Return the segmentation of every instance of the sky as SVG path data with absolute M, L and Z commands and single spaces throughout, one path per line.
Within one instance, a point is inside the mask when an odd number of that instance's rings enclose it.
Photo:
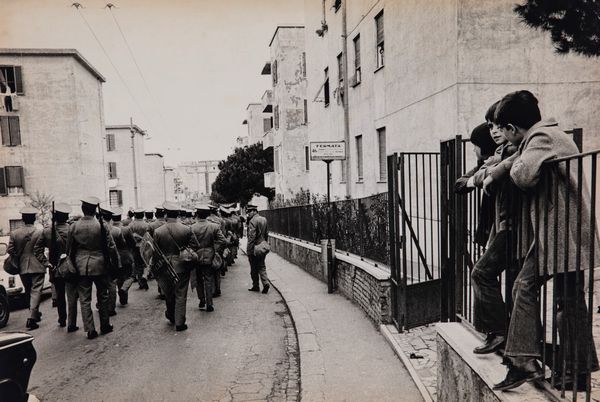
M 248 103 L 260 101 L 262 95 L 271 85 L 270 77 L 259 75 L 263 65 L 269 58 L 269 42 L 278 25 L 303 23 L 303 0 L 76 0 L 84 7 L 77 10 L 69 0 L 0 0 L 0 47 L 21 48 L 75 48 L 107 79 L 103 91 L 106 124 L 129 124 L 130 118 L 149 134 L 145 147 L 147 153 L 163 153 L 167 165 L 175 165 L 184 161 L 223 159 L 234 149 L 236 137 L 247 135 L 247 126 L 242 125 Z M 85 21 L 90 25 L 101 44 L 94 38 Z M 105 7 L 108 2 L 116 5 L 111 11 Z M 114 17 L 123 31 L 124 41 Z M 129 54 L 128 43 L 134 57 Z

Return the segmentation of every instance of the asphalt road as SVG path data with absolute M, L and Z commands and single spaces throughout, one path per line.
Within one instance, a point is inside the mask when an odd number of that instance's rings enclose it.
M 43 318 L 38 329 L 31 332 L 35 337 L 34 343 L 38 356 L 30 382 L 30 391 L 43 401 L 186 401 L 296 400 L 298 389 L 297 344 L 290 318 L 279 294 L 273 290 L 267 295 L 247 291 L 250 280 L 247 260 L 241 257 L 222 280 L 222 296 L 215 300 L 215 312 L 209 313 L 199 310 L 195 293 L 188 292 L 187 321 L 189 330 L 176 333 L 164 317 L 164 302 L 157 298 L 156 283 L 151 281 L 151 291 L 140 291 L 135 283 L 130 290 L 129 305 L 117 308 L 118 315 L 112 318 L 115 332 L 87 341 L 80 318 L 78 332 L 70 333 L 56 325 L 56 313 L 49 298 L 42 303 Z M 27 309 L 12 311 L 6 331 L 23 330 L 27 315 Z

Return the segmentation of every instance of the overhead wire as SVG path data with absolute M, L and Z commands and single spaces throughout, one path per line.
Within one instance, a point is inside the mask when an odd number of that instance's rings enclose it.
M 79 9 L 84 7 L 79 3 L 73 3 L 72 5 L 77 11 L 92 35 L 95 39 L 106 57 L 113 68 L 129 95 L 132 100 L 144 117 L 152 124 L 152 120 L 148 116 L 143 109 L 127 83 L 105 48 L 101 41 L 83 14 Z
M 148 93 L 152 99 L 157 109 L 158 113 L 162 116 L 161 110 L 155 97 L 149 85 L 133 51 L 119 22 L 116 16 L 113 12 L 113 8 L 117 8 L 115 4 L 111 3 L 107 3 L 104 9 L 108 9 L 114 22 L 117 27 L 124 42 L 128 50 L 130 56 L 144 85 Z

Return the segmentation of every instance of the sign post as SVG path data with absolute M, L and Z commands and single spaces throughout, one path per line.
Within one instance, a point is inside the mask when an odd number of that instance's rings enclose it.
M 331 210 L 330 187 L 331 178 L 330 175 L 330 165 L 333 160 L 346 160 L 346 145 L 344 141 L 336 141 L 334 142 L 310 142 L 310 159 L 314 161 L 322 161 L 326 163 L 327 187 L 327 273 L 328 293 L 333 293 L 337 286 L 335 284 L 335 276 L 333 270 L 333 253 L 331 241 Z

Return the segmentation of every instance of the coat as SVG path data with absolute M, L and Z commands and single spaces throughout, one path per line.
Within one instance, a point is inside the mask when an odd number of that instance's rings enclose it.
M 44 228 L 41 236 L 39 237 L 34 246 L 34 253 L 39 262 L 45 266 L 50 262 L 48 257 L 46 257 L 45 250 L 47 247 L 50 251 L 52 244 L 52 226 Z M 58 223 L 55 225 L 56 231 L 56 245 L 57 249 L 55 255 L 59 257 L 67 252 L 67 246 L 69 227 L 68 223 Z
M 45 273 L 46 267 L 34 256 L 34 247 L 42 233 L 42 231 L 29 224 L 11 231 L 7 253 L 15 258 L 19 259 L 20 274 L 34 274 Z
M 133 256 L 133 250 L 136 245 L 135 240 L 129 226 L 123 226 L 122 222 L 114 222 L 112 227 L 120 229 L 122 238 L 117 239 L 113 236 L 121 261 L 123 267 L 132 265 L 134 263 Z
M 197 240 L 190 227 L 180 222 L 175 218 L 168 218 L 166 223 L 157 229 L 154 233 L 153 238 L 155 243 L 170 262 L 177 273 L 184 273 L 190 270 L 190 265 L 179 259 L 180 250 L 186 247 L 191 247 L 194 251 L 198 251 L 200 247 Z
M 268 236 L 268 231 L 267 222 L 266 218 L 256 213 L 248 223 L 247 246 L 247 254 L 254 256 L 254 247 L 260 243 L 267 240 Z
M 140 246 L 139 245 L 144 236 L 148 231 L 152 235 L 153 233 L 148 223 L 143 220 L 139 219 L 134 219 L 127 227 L 130 229 L 135 240 L 136 245 Z
M 105 275 L 109 273 L 105 264 L 105 260 L 103 252 L 103 242 L 106 242 L 110 259 L 118 261 L 118 252 L 109 226 L 105 223 L 106 236 L 102 240 L 100 223 L 95 217 L 89 216 L 85 216 L 72 224 L 69 230 L 67 246 L 67 250 L 72 262 L 81 276 L 92 276 Z
M 548 274 L 577 271 L 577 191 L 578 183 L 577 162 L 573 161 L 568 172 L 564 162 L 556 163 L 546 163 L 554 159 L 575 155 L 579 152 L 572 138 L 558 128 L 554 120 L 539 122 L 529 129 L 516 154 L 510 170 L 510 175 L 513 181 L 524 193 L 523 216 L 529 218 L 528 229 L 533 231 L 533 240 L 526 258 L 534 258 L 537 250 L 539 273 L 543 276 L 545 269 Z M 600 262 L 600 246 L 596 230 L 595 242 L 590 242 L 591 229 L 596 223 L 590 220 L 591 201 L 584 177 L 584 182 L 581 200 L 581 221 L 580 270 L 590 269 L 590 253 L 594 251 L 596 264 Z M 554 205 L 555 190 L 558 192 L 557 205 Z M 567 221 L 565 214 L 567 208 L 570 214 Z M 555 252 L 557 264 L 554 264 Z
M 200 247 L 198 253 L 201 265 L 207 265 L 211 264 L 215 254 L 215 252 L 220 252 L 226 244 L 225 236 L 223 234 L 218 224 L 203 219 L 201 219 L 194 223 L 191 228 L 197 240 Z

